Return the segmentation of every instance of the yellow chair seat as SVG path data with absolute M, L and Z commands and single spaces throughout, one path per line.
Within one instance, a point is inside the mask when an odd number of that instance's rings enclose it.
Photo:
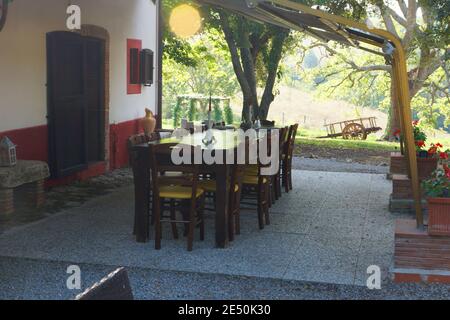
M 203 189 L 207 192 L 216 192 L 216 181 L 214 180 L 202 180 L 204 181 L 199 181 L 199 187 Z M 236 183 L 234 191 L 237 192 L 239 189 L 239 187 Z
M 258 175 L 258 166 L 256 165 L 250 165 L 246 167 L 245 166 L 244 173 L 247 175 Z
M 163 186 L 159 189 L 161 198 L 178 199 L 191 199 L 192 197 L 192 188 L 190 187 L 178 186 Z M 196 196 L 197 198 L 201 196 L 204 192 L 204 190 L 198 187 Z
M 243 181 L 244 184 L 251 185 L 258 185 L 259 181 L 259 180 L 258 176 L 250 175 L 245 175 Z M 264 177 L 262 182 L 265 183 L 267 183 L 267 178 Z

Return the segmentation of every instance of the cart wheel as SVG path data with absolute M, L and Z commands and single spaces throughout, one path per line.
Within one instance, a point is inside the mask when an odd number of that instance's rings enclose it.
M 366 140 L 367 138 L 367 133 L 365 129 L 361 124 L 356 123 L 352 123 L 347 125 L 344 129 L 342 133 L 343 138 L 347 140 Z

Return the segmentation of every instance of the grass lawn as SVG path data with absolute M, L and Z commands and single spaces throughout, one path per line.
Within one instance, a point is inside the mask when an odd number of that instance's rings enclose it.
M 399 150 L 401 144 L 395 143 L 381 141 L 369 140 L 364 141 L 356 140 L 345 140 L 341 138 L 331 139 L 320 139 L 308 137 L 300 136 L 297 135 L 296 142 L 297 144 L 315 146 L 323 148 L 353 149 L 365 149 L 383 151 L 392 151 Z
M 332 139 L 328 138 L 318 139 L 317 137 L 326 135 L 326 132 L 322 130 L 299 128 L 296 139 L 297 144 L 323 148 L 348 149 L 354 150 L 363 149 L 383 152 L 396 151 L 400 149 L 400 144 L 398 143 L 382 141 L 378 141 L 376 135 L 369 135 L 367 140 L 363 141 L 357 140 L 346 140 L 339 138 Z M 428 145 L 439 142 L 444 145 L 444 149 L 450 148 L 450 135 L 440 131 L 436 131 L 432 133 L 428 133 Z M 163 119 L 163 127 L 169 129 L 173 129 L 173 121 L 170 119 Z M 235 123 L 236 127 L 238 127 L 240 123 Z
M 326 148 L 349 149 L 364 149 L 376 151 L 395 151 L 400 149 L 400 144 L 395 142 L 379 141 L 375 135 L 369 135 L 366 141 L 356 140 L 345 140 L 341 138 L 326 138 L 320 139 L 316 137 L 327 135 L 326 132 L 319 130 L 299 129 L 296 140 L 297 144 Z M 439 142 L 444 145 L 444 149 L 450 148 L 450 136 L 445 133 L 436 131 L 436 132 L 428 134 L 428 138 L 427 145 Z
M 341 138 L 323 138 L 319 139 L 317 137 L 326 135 L 326 132 L 319 130 L 309 130 L 303 128 L 297 133 L 296 142 L 301 145 L 305 145 L 326 148 L 349 149 L 365 149 L 377 151 L 392 151 L 399 150 L 400 144 L 398 143 L 382 141 L 377 141 L 376 135 L 369 135 L 367 140 L 364 141 L 360 140 L 345 140 Z

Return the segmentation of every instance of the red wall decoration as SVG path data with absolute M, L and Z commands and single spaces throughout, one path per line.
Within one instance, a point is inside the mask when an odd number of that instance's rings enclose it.
M 138 83 L 135 84 L 130 81 L 131 70 L 132 64 L 131 66 L 132 59 L 130 54 L 132 49 L 137 49 L 138 51 L 136 63 L 133 67 L 134 71 L 138 74 L 138 80 L 139 80 L 140 64 L 140 53 L 142 49 L 142 40 L 132 39 L 127 39 L 127 94 L 141 94 L 141 87 L 140 81 L 137 81 Z

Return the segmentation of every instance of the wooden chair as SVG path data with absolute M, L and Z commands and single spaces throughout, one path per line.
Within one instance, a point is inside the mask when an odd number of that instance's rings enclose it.
M 244 167 L 238 164 L 234 164 L 232 170 L 231 177 L 229 181 L 230 185 L 230 190 L 228 212 L 229 210 L 229 240 L 233 242 L 235 234 L 240 234 L 240 204 L 242 192 L 242 184 L 244 172 Z M 199 182 L 199 186 L 204 190 L 206 194 L 212 194 L 215 199 L 216 187 L 216 180 L 212 177 L 210 177 Z M 207 208 L 211 211 L 215 211 L 215 208 Z
M 126 270 L 123 268 L 119 268 L 100 281 L 96 283 L 85 291 L 77 296 L 74 300 L 133 300 L 134 299 L 128 276 Z
M 275 121 L 263 120 L 260 121 L 262 126 L 265 127 L 274 127 L 275 125 Z
M 269 209 L 271 204 L 270 191 L 271 176 L 263 176 L 261 173 L 261 169 L 264 167 L 257 158 L 257 164 L 255 165 L 250 164 L 246 165 L 244 170 L 243 185 L 243 194 L 242 198 L 248 198 L 252 195 L 256 195 L 258 222 L 260 229 L 264 229 L 265 225 L 269 225 L 270 223 Z M 246 152 L 246 153 L 248 157 L 248 152 Z
M 184 164 L 177 166 L 172 164 L 171 159 L 172 150 L 178 144 L 164 144 L 156 145 L 150 144 L 150 159 L 152 175 L 153 197 L 153 211 L 155 219 L 155 247 L 158 251 L 161 247 L 162 229 L 162 223 L 171 223 L 174 238 L 178 237 L 176 224 L 183 224 L 185 227 L 185 233 L 188 242 L 187 247 L 187 251 L 192 251 L 194 236 L 194 229 L 200 226 L 200 239 L 204 241 L 204 222 L 203 218 L 204 202 L 204 190 L 198 187 L 199 166 L 195 165 Z M 163 205 L 163 200 L 169 200 L 170 204 L 169 208 L 170 216 L 163 215 L 165 212 Z M 163 175 L 171 171 L 181 171 L 186 175 L 169 177 Z M 182 213 L 182 220 L 177 220 L 176 215 L 177 208 Z M 193 158 L 195 149 L 191 148 Z
M 285 127 L 280 129 L 279 136 L 279 156 L 280 164 L 277 173 L 274 178 L 275 198 L 275 200 L 278 200 L 282 195 L 281 175 L 282 163 L 283 155 L 285 146 L 287 142 L 288 138 L 289 131 L 289 127 Z
M 289 130 L 287 143 L 285 143 L 284 151 L 282 157 L 282 181 L 284 186 L 287 193 L 292 189 L 292 169 L 293 151 L 294 153 L 296 135 L 298 130 L 298 124 L 290 126 Z

